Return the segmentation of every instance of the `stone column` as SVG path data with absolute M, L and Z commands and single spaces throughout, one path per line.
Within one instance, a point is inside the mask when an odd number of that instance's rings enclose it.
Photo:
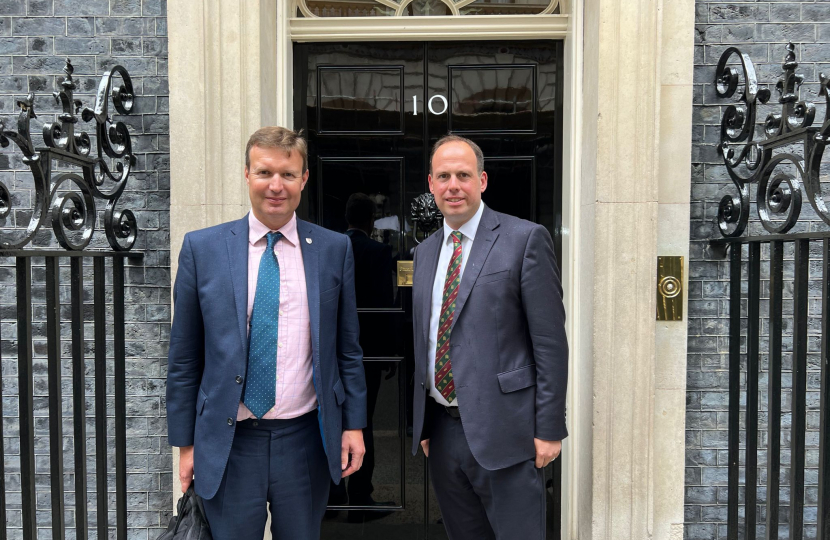
M 591 260 L 581 263 L 593 276 L 589 297 L 593 308 L 579 325 L 592 333 L 593 403 L 591 538 L 597 540 L 681 539 L 683 518 L 685 375 L 686 321 L 656 324 L 656 260 L 658 255 L 685 255 L 688 260 L 688 230 L 691 142 L 691 81 L 694 0 L 682 0 L 667 5 L 661 0 L 601 0 L 585 5 L 584 26 L 583 137 L 583 174 L 582 209 L 585 235 Z
M 657 255 L 684 256 L 684 316 L 682 321 L 658 321 L 655 328 L 654 451 L 654 539 L 682 540 L 684 517 L 686 382 L 687 364 L 688 292 L 690 225 L 694 32 L 695 0 L 674 0 L 663 3 L 661 47 L 659 167 L 658 174 L 658 220 Z
M 247 0 L 228 2 L 217 0 L 177 0 L 168 4 L 171 94 L 171 246 L 175 261 L 185 232 L 242 217 L 249 207 L 243 173 L 245 145 L 250 134 L 261 126 L 275 123 L 277 106 L 276 77 L 276 2 L 264 0 Z
M 248 211 L 249 204 L 244 176 L 244 152 L 248 137 L 260 126 L 276 124 L 277 102 L 276 37 L 277 3 L 272 0 L 176 0 L 168 3 L 171 140 L 171 266 L 174 277 L 183 236 L 186 232 L 240 218 Z M 174 451 L 174 502 L 180 495 L 178 476 L 178 453 Z

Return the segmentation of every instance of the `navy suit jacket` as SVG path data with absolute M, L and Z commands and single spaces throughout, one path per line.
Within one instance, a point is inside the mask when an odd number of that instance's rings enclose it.
M 168 364 L 167 395 L 168 438 L 172 447 L 194 446 L 194 475 L 198 478 L 197 493 L 208 500 L 215 495 L 223 476 L 234 436 L 237 412 L 246 376 L 248 340 L 247 327 L 249 226 L 246 218 L 190 233 L 184 237 L 174 289 L 174 317 L 171 331 Z M 341 440 L 343 430 L 361 429 L 366 426 L 366 391 L 354 289 L 354 263 L 349 237 L 297 219 L 297 224 L 305 271 L 312 340 L 313 380 L 318 402 L 318 419 L 333 482 L 341 479 Z
M 450 339 L 450 358 L 461 420 L 470 450 L 479 464 L 487 470 L 499 470 L 535 457 L 534 437 L 555 442 L 566 438 L 565 405 L 568 371 L 568 351 L 562 290 L 551 237 L 543 226 L 485 208 L 460 282 Z M 428 394 L 427 361 L 434 361 L 435 351 L 427 351 L 433 285 L 437 270 L 437 264 L 443 239 L 443 228 L 418 245 L 414 257 L 413 313 L 415 361 L 414 429 L 412 452 L 416 452 L 419 441 L 430 437 L 429 415 L 424 412 Z

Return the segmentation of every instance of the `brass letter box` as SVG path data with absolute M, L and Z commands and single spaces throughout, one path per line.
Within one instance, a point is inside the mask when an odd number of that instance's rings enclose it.
M 413 273 L 414 269 L 413 265 L 413 261 L 409 260 L 410 261 L 397 261 L 397 285 L 400 287 L 412 287 L 413 283 Z

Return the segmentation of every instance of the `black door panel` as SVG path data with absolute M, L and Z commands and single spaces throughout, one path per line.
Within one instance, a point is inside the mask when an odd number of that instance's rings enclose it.
M 450 131 L 470 138 L 482 147 L 489 180 L 483 199 L 491 208 L 543 224 L 553 233 L 559 255 L 559 226 L 561 213 L 561 42 L 552 41 L 498 42 L 295 44 L 295 127 L 305 129 L 308 138 L 310 178 L 299 213 L 324 227 L 352 235 L 360 328 L 369 397 L 372 436 L 365 436 L 373 454 L 363 471 L 332 490 L 331 508 L 323 527 L 323 539 L 447 539 L 421 454 L 410 456 L 412 379 L 415 363 L 429 360 L 412 358 L 411 287 L 398 287 L 394 272 L 398 261 L 408 261 L 415 246 L 409 207 L 414 198 L 426 192 L 431 145 Z M 549 539 L 559 539 L 561 473 L 558 460 L 547 470 Z M 369 226 L 349 226 L 346 217 L 347 204 L 352 197 L 362 200 L 352 205 L 351 219 L 370 222 Z M 372 509 L 366 504 L 371 501 L 385 503 Z

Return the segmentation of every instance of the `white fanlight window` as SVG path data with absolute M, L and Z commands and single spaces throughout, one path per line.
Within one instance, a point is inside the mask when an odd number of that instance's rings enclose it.
M 518 15 L 561 14 L 560 0 L 296 0 L 297 16 L 313 18 L 320 17 L 386 17 L 431 16 L 485 15 Z

